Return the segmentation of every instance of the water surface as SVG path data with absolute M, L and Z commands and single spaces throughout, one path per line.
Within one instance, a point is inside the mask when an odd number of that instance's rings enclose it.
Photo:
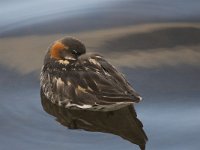
M 11 0 L 0 2 L 0 14 L 1 18 L 0 27 L 0 53 L 0 138 L 0 150 L 9 150 L 13 149 L 20 150 L 26 149 L 35 150 L 61 150 L 66 149 L 70 150 L 89 149 L 103 150 L 140 149 L 136 145 L 113 134 L 69 129 L 57 122 L 54 117 L 46 113 L 43 109 L 40 98 L 39 75 L 42 64 L 44 53 L 50 43 L 56 39 L 66 35 L 72 35 L 77 37 L 84 41 L 88 50 L 102 53 L 105 57 L 120 69 L 135 88 L 143 97 L 143 101 L 135 106 L 139 119 L 143 122 L 145 130 L 148 136 L 149 140 L 147 144 L 147 149 L 152 150 L 175 150 L 179 149 L 184 150 L 198 150 L 200 146 L 199 140 L 200 128 L 199 110 L 200 84 L 199 76 L 200 74 L 200 50 L 200 34 L 199 15 L 200 17 L 199 1 L 194 0 L 190 1 L 182 0 L 169 1 L 159 0 L 146 0 L 124 1 L 120 0 L 98 1 L 89 0 L 76 2 L 59 0 L 55 2 L 50 0 L 38 1 L 16 1 Z

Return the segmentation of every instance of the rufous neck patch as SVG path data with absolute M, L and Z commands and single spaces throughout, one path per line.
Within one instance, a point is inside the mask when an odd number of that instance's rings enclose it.
M 56 41 L 52 46 L 50 50 L 50 54 L 52 58 L 59 59 L 61 59 L 60 52 L 61 51 L 65 49 L 67 47 L 59 41 Z

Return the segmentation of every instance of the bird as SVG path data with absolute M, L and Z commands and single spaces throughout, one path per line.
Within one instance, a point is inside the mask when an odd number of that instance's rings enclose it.
M 134 112 L 135 124 L 141 132 L 140 131 L 136 137 L 142 142 L 138 142 L 141 150 L 144 150 L 146 142 L 148 139 L 145 133 L 142 128 L 143 126 L 137 117 L 136 113 L 134 109 L 134 104 L 140 102 L 142 98 L 133 88 L 130 83 L 126 80 L 125 76 L 119 71 L 101 55 L 96 53 L 87 53 L 85 45 L 81 41 L 73 37 L 67 36 L 53 42 L 49 47 L 44 58 L 44 61 L 40 76 L 40 84 L 41 94 L 51 103 L 63 109 L 76 110 L 80 111 L 83 113 L 87 111 L 94 112 L 112 112 L 128 107 L 132 108 L 131 112 Z M 95 117 L 98 119 L 98 116 Z

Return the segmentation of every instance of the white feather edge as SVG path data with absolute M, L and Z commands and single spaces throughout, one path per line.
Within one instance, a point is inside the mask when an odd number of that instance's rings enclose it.
M 79 108 L 84 109 L 92 108 L 92 105 L 85 104 L 81 105 L 68 103 L 69 104 L 65 105 L 65 108 L 74 107 L 74 106 Z
M 101 110 L 102 111 L 111 111 L 119 109 L 129 105 L 134 104 L 134 102 L 117 102 L 117 103 L 106 105 L 94 105 L 82 104 L 84 105 L 73 104 L 69 103 L 65 105 L 65 108 L 71 108 L 73 109 L 72 107 L 74 107 L 74 109 L 82 109 L 90 110 L 95 111 Z

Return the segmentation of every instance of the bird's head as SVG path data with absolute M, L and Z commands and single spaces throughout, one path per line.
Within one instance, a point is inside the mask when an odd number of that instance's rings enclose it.
M 50 58 L 57 60 L 76 60 L 78 57 L 86 52 L 86 49 L 83 43 L 76 39 L 71 37 L 65 37 L 61 39 L 56 41 L 50 46 L 49 51 Z

